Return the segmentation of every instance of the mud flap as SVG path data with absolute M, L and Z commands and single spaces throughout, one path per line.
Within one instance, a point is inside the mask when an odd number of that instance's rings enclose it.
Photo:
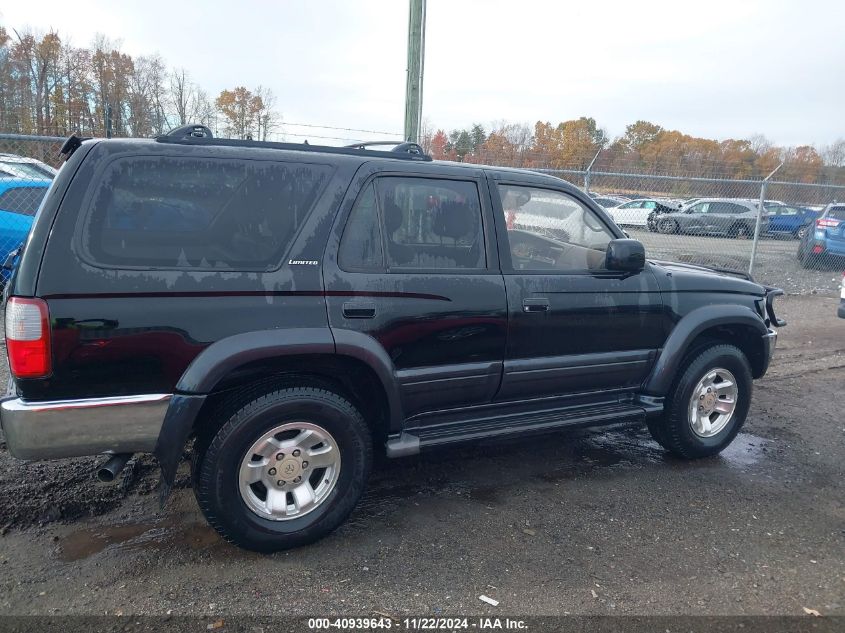
M 153 453 L 159 463 L 160 469 L 160 483 L 159 498 L 160 506 L 163 508 L 171 492 L 178 466 L 183 454 L 184 448 L 200 409 L 206 400 L 207 395 L 193 395 L 173 394 Z

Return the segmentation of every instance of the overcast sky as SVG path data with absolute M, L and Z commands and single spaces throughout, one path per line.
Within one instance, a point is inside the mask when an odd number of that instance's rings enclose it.
M 598 0 L 583 2 L 546 0 L 428 0 L 423 114 L 432 126 L 448 129 L 504 119 L 532 124 L 539 119 L 554 122 L 590 115 L 613 136 L 623 133 L 625 125 L 642 118 L 690 134 L 720 139 L 762 133 L 780 145 L 826 144 L 845 135 L 845 0 L 711 0 L 707 2 Z M 274 1 L 54 0 L 7 0 L 0 9 L 0 23 L 8 27 L 54 28 L 77 45 L 89 45 L 97 31 L 121 42 L 122 51 L 135 55 L 159 52 L 170 66 L 183 67 L 213 96 L 225 87 L 265 85 L 275 91 L 289 140 L 302 140 L 293 133 L 359 138 L 360 134 L 292 126 L 301 123 L 401 133 L 403 124 L 408 0 L 278 0 Z

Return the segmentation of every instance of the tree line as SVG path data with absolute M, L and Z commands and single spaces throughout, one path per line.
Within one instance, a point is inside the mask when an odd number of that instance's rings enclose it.
M 595 159 L 592 170 L 613 173 L 661 174 L 731 179 L 761 179 L 783 162 L 777 178 L 807 183 L 845 184 L 845 139 L 840 139 L 822 148 L 807 145 L 795 147 L 778 147 L 760 134 L 747 139 L 714 140 L 692 136 L 645 121 L 637 121 L 627 126 L 623 135 L 612 140 L 593 118 L 583 117 L 555 124 L 539 121 L 532 126 L 518 123 L 500 122 L 491 126 L 489 132 L 479 123 L 449 132 L 426 125 L 420 143 L 435 159 L 539 169 L 584 171 Z
M 29 30 L 18 31 L 0 26 L 0 132 L 26 134 L 64 136 L 74 133 L 90 136 L 124 136 L 149 137 L 164 133 L 177 126 L 189 123 L 205 124 L 224 136 L 267 140 L 279 123 L 273 92 L 261 86 L 250 90 L 242 86 L 222 91 L 214 98 L 193 80 L 184 68 L 169 68 L 160 55 L 132 56 L 121 51 L 118 44 L 98 35 L 89 47 L 78 47 L 65 40 L 54 30 L 42 35 Z

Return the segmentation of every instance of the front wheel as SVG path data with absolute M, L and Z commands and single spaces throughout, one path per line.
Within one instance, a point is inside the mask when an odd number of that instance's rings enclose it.
M 247 549 L 263 552 L 279 551 L 316 541 L 331 532 L 348 517 L 363 492 L 372 462 L 371 433 L 361 415 L 352 404 L 339 394 L 319 388 L 291 387 L 259 396 L 232 413 L 217 431 L 198 438 L 199 453 L 195 463 L 195 493 L 199 506 L 210 524 L 228 541 Z
M 717 454 L 729 445 L 744 424 L 750 406 L 753 384 L 750 366 L 744 354 L 734 346 L 726 344 L 713 344 L 690 355 L 681 367 L 679 376 L 667 397 L 663 417 L 649 422 L 649 428 L 655 440 L 672 453 L 686 459 L 701 458 Z
M 676 234 L 680 232 L 680 228 L 678 222 L 675 220 L 664 220 L 658 223 L 658 232 L 665 234 Z

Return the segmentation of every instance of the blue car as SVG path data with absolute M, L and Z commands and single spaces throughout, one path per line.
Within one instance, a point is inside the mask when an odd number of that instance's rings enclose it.
M 765 205 L 769 216 L 768 234 L 790 237 L 802 239 L 819 214 L 817 211 L 797 206 L 775 204 L 777 205 Z
M 4 263 L 10 253 L 18 248 L 26 239 L 33 223 L 34 217 L 51 182 L 50 180 L 30 180 L 15 178 L 0 178 L 0 264 Z M 0 283 L 5 284 L 11 275 L 11 270 L 4 267 L 0 273 Z
M 803 267 L 808 268 L 820 265 L 840 264 L 845 261 L 845 203 L 834 203 L 827 206 L 811 226 L 799 244 L 797 256 Z

